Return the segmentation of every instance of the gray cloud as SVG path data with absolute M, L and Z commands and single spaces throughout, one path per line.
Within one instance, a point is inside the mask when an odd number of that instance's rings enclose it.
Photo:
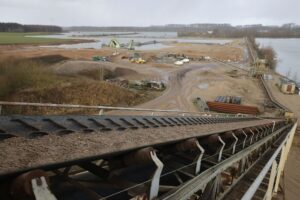
M 253 24 L 257 23 L 268 24 L 279 24 L 293 22 L 300 24 L 300 15 L 298 10 L 300 3 L 298 0 L 205 0 L 105 0 L 11 0 L 0 0 L 0 21 L 11 22 L 17 22 L 29 24 L 54 24 L 64 26 L 82 25 L 99 26 L 137 26 L 160 25 L 172 23 L 180 23 L 184 24 L 195 23 L 221 23 L 244 24 Z

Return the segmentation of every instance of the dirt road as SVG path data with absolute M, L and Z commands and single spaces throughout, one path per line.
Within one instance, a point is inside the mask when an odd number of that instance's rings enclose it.
M 216 96 L 222 95 L 237 96 L 241 96 L 243 99 L 243 104 L 259 106 L 263 104 L 265 96 L 255 79 L 249 79 L 246 73 L 242 70 L 238 70 L 238 77 L 232 77 L 226 73 L 229 72 L 236 68 L 215 62 L 199 62 L 197 63 L 191 63 L 180 67 L 176 67 L 165 69 L 160 69 L 163 73 L 157 70 L 157 75 L 163 76 L 167 83 L 167 89 L 158 97 L 143 104 L 135 106 L 139 108 L 156 109 L 179 110 L 196 112 L 200 110 L 193 104 L 193 98 L 200 97 L 205 100 L 214 100 Z M 113 111 L 108 114 L 123 114 L 130 115 L 143 114 L 148 115 L 152 112 L 138 112 Z M 158 113 L 162 115 L 166 113 Z
M 198 72 L 206 68 L 210 68 L 217 67 L 217 63 L 201 63 L 197 64 L 190 64 L 180 68 L 177 70 L 173 71 L 169 74 L 168 81 L 168 86 L 166 90 L 162 95 L 155 99 L 139 106 L 140 107 L 147 108 L 170 109 L 175 109 L 189 111 L 197 111 L 195 107 L 192 103 L 192 96 L 193 92 L 191 92 L 192 88 L 197 85 L 195 77 L 197 76 Z M 189 76 L 187 80 L 187 75 Z

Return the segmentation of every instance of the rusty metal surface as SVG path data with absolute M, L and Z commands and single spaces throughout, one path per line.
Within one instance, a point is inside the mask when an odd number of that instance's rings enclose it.
M 238 114 L 236 113 L 248 114 L 257 115 L 259 112 L 258 108 L 253 106 L 249 106 L 233 104 L 228 103 L 216 102 L 212 102 L 208 101 L 207 104 L 210 110 L 213 111 L 225 113 Z

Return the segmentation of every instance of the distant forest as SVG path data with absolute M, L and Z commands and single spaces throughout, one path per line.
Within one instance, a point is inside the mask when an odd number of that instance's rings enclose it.
M 191 36 L 198 37 L 210 37 L 214 38 L 217 37 L 238 38 L 248 36 L 261 37 L 284 38 L 300 38 L 300 26 L 296 24 L 292 23 L 288 23 L 280 26 L 266 26 L 261 24 L 245 25 L 233 26 L 229 24 L 172 24 L 160 26 L 131 27 L 97 27 L 85 26 L 65 27 L 64 30 L 69 31 L 105 31 L 112 32 L 110 31 L 123 32 L 127 32 L 125 31 L 134 32 L 146 31 L 157 32 L 177 32 L 179 37 L 187 37 Z
M 24 25 L 16 23 L 0 23 L 0 32 L 62 32 L 62 28 L 58 26 L 46 25 Z
M 186 32 L 184 31 L 178 32 L 178 36 L 181 37 L 206 37 L 217 38 L 215 37 L 224 38 L 238 38 L 248 36 L 262 38 L 300 38 L 300 28 L 289 29 L 285 28 L 273 28 L 266 31 L 261 31 L 254 28 L 249 28 L 241 29 L 234 28 L 230 29 L 213 29 L 212 31 L 208 32 Z

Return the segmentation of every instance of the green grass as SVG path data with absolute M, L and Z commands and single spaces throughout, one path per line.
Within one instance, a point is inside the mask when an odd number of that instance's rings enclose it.
M 45 44 L 62 43 L 67 41 L 71 41 L 68 39 L 50 38 L 27 37 L 25 36 L 44 35 L 49 35 L 54 33 L 22 33 L 0 32 L 0 45 L 15 44 Z

